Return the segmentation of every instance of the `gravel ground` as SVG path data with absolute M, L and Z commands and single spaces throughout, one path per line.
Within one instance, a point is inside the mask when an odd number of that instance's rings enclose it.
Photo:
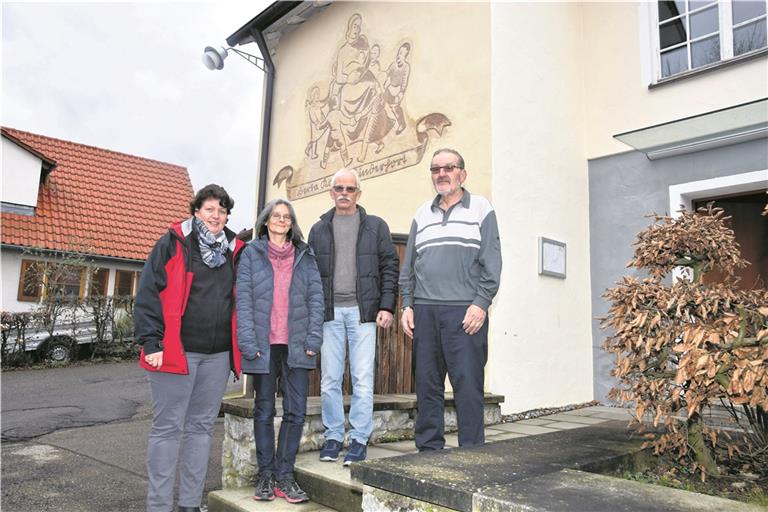
M 553 414 L 599 405 L 611 405 L 607 404 L 602 404 L 598 401 L 591 401 L 586 403 L 576 404 L 571 404 L 559 407 L 547 408 L 540 408 L 513 414 L 505 415 L 502 416 L 502 423 L 509 423 L 527 419 L 531 419 Z

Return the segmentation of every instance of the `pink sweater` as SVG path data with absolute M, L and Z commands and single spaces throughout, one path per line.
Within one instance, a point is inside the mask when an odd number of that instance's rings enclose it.
M 268 241 L 268 256 L 274 272 L 273 287 L 273 301 L 270 322 L 270 333 L 269 338 L 270 344 L 288 344 L 289 331 L 288 327 L 289 293 L 291 283 L 295 251 L 293 244 L 289 241 L 281 247 Z

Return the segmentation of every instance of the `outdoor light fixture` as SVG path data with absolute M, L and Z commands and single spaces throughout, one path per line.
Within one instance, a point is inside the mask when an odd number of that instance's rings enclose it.
M 258 68 L 265 72 L 267 71 L 264 59 L 255 56 L 232 47 L 229 48 L 209 46 L 205 48 L 202 60 L 205 66 L 211 70 L 221 70 L 224 66 L 224 61 L 228 55 L 228 50 L 231 50 Z

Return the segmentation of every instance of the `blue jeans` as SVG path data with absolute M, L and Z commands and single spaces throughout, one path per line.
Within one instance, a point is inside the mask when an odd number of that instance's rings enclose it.
M 260 473 L 271 473 L 279 480 L 293 476 L 295 461 L 299 447 L 305 419 L 309 380 L 307 369 L 289 367 L 287 362 L 288 358 L 288 345 L 271 345 L 270 350 L 270 374 L 253 374 L 255 395 L 254 422 L 254 436 L 257 454 L 258 469 Z M 275 451 L 274 419 L 276 414 L 275 405 L 278 380 L 282 394 L 283 415 Z
M 350 371 L 353 391 L 349 415 L 349 420 L 351 427 L 350 438 L 363 444 L 367 443 L 373 428 L 373 399 L 374 367 L 376 347 L 376 322 L 360 323 L 359 307 L 334 307 L 334 320 L 323 323 L 323 341 L 321 349 L 321 377 L 322 419 L 326 429 L 324 438 L 344 442 L 345 422 L 342 388 L 347 342 L 349 346 Z

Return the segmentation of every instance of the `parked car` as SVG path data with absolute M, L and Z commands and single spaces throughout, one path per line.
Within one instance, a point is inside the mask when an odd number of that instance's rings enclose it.
M 19 349 L 23 346 L 26 352 L 33 355 L 37 360 L 55 363 L 66 363 L 77 359 L 78 355 L 84 351 L 91 350 L 99 339 L 96 323 L 93 318 L 85 314 L 80 314 L 76 319 L 57 322 L 53 331 L 33 321 L 29 323 L 24 333 L 23 343 L 18 339 L 18 333 L 9 332 L 6 352 L 12 353 Z M 114 322 L 110 322 L 106 325 L 102 341 L 106 343 L 119 340 L 132 342 L 133 337 L 131 316 L 126 312 L 122 314 L 118 314 Z M 10 329 L 10 326 L 3 325 L 3 329 Z

